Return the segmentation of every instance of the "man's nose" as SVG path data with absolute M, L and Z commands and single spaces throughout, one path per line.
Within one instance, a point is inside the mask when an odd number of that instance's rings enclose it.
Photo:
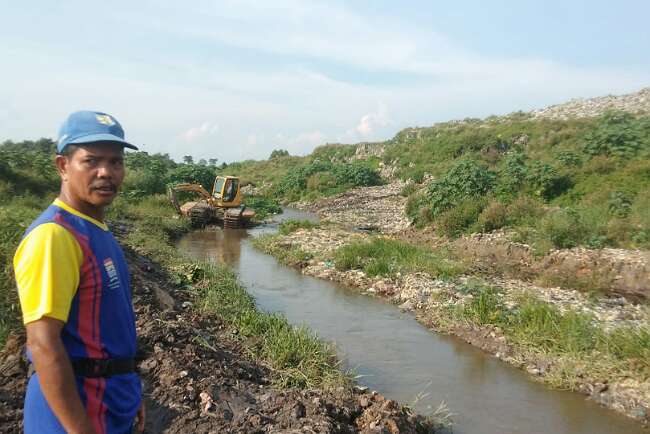
M 97 173 L 97 177 L 102 178 L 110 178 L 114 175 L 112 169 L 109 164 L 103 164 L 98 167 Z

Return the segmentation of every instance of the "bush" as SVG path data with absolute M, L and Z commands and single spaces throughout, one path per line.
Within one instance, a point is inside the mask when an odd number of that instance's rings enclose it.
M 528 225 L 535 225 L 538 223 L 538 219 L 543 216 L 546 212 L 543 205 L 539 200 L 526 196 L 518 196 L 513 202 L 508 205 L 507 210 L 508 219 L 510 224 L 515 225 L 521 224 Z
M 276 149 L 271 152 L 269 159 L 273 159 L 282 157 L 289 156 L 289 152 L 286 150 L 280 149 Z
M 566 176 L 561 176 L 554 167 L 548 164 L 543 164 L 536 162 L 530 167 L 527 179 L 536 190 L 537 195 L 547 200 L 551 199 L 563 193 L 572 186 L 571 180 Z
M 378 172 L 370 167 L 365 162 L 356 161 L 356 162 L 345 164 L 335 166 L 333 172 L 339 185 L 364 186 L 372 186 L 381 184 L 381 180 Z
M 258 220 L 263 220 L 271 214 L 280 214 L 283 212 L 282 208 L 279 203 L 276 199 L 269 198 L 261 196 L 245 196 L 243 200 L 243 204 L 253 209 L 256 213 L 255 218 Z
M 456 237 L 460 235 L 468 229 L 474 226 L 485 206 L 485 199 L 477 198 L 471 198 L 465 200 L 454 207 L 441 214 L 435 220 L 438 231 L 442 234 L 452 237 Z
M 490 232 L 505 227 L 508 223 L 508 207 L 505 205 L 497 201 L 492 201 L 481 213 L 478 217 L 477 228 L 482 232 Z
M 585 240 L 585 236 L 588 232 L 583 220 L 575 210 L 569 208 L 555 211 L 549 214 L 543 218 L 540 225 L 543 235 L 552 242 L 556 248 L 572 248 L 578 246 Z
M 526 157 L 522 152 L 510 152 L 504 160 L 503 167 L 500 172 L 499 181 L 497 188 L 497 192 L 501 195 L 511 195 L 519 191 L 526 181 L 528 174 L 528 170 L 525 163 Z
M 585 153 L 592 156 L 603 155 L 616 157 L 622 159 L 628 159 L 637 155 L 641 149 L 647 149 L 650 145 L 648 141 L 647 132 L 643 130 L 646 126 L 643 119 L 640 120 L 630 113 L 625 112 L 609 111 L 602 116 L 597 127 L 585 135 L 583 149 Z
M 209 192 L 211 193 L 216 176 L 215 168 L 206 165 L 190 164 L 182 164 L 168 172 L 166 183 L 174 184 L 181 183 L 196 183 L 200 184 Z
M 630 215 L 631 209 L 632 201 L 625 193 L 618 191 L 611 192 L 607 204 L 609 212 L 613 216 L 625 218 Z
M 482 165 L 472 160 L 463 160 L 455 165 L 441 180 L 432 182 L 428 188 L 428 200 L 432 215 L 435 217 L 464 200 L 470 198 L 479 197 L 489 192 L 493 187 L 495 178 L 495 174 Z

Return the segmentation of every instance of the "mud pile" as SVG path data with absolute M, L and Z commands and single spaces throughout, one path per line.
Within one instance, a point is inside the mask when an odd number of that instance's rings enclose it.
M 423 420 L 395 402 L 357 387 L 339 389 L 331 391 L 316 390 L 280 389 L 273 386 L 277 374 L 252 358 L 247 342 L 237 336 L 237 332 L 214 316 L 202 314 L 192 308 L 189 296 L 171 283 L 171 279 L 160 266 L 127 249 L 126 253 L 130 266 L 142 360 L 140 367 L 145 388 L 148 412 L 146 432 L 151 433 L 392 433 L 415 433 Z M 0 425 L 5 433 L 22 433 L 22 405 L 26 381 L 26 364 L 23 359 L 24 336 L 12 336 L 0 355 Z

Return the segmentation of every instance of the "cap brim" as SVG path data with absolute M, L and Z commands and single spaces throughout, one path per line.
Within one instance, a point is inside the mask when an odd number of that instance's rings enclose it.
M 109 134 L 103 133 L 105 134 L 93 134 L 80 137 L 74 139 L 68 142 L 66 145 L 71 144 L 80 144 L 98 142 L 111 142 L 118 143 L 127 148 L 138 150 L 138 148 L 115 135 Z

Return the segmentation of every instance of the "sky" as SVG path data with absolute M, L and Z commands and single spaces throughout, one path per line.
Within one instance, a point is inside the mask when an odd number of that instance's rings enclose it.
M 393 1 L 385 0 L 331 1 L 289 0 L 266 1 L 238 0 L 177 2 L 159 1 L 0 1 L 0 141 L 56 137 L 59 126 L 70 112 L 83 109 L 104 111 L 116 117 L 124 127 L 128 140 L 150 153 L 168 153 L 178 161 L 185 155 L 228 162 L 267 158 L 273 149 L 286 149 L 293 155 L 308 155 L 316 146 L 327 143 L 352 143 L 390 139 L 404 127 L 432 125 L 436 122 L 540 108 L 574 98 L 629 93 L 650 85 L 650 2 L 643 0 L 593 0 Z

